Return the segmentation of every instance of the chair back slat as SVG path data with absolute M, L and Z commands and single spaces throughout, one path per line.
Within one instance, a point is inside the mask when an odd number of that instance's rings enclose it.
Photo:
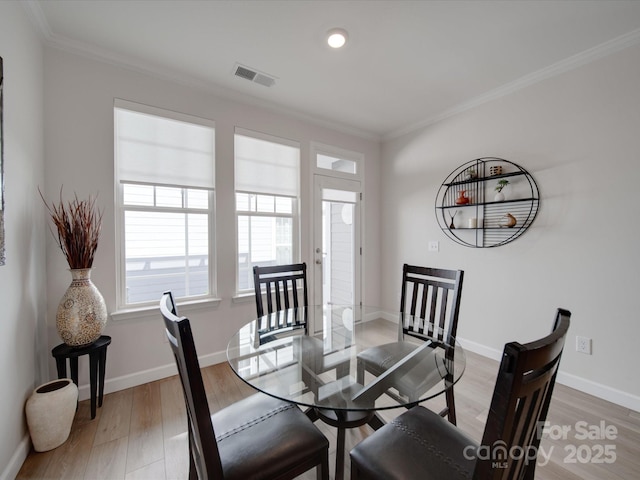
M 164 320 L 166 334 L 173 352 L 177 366 L 187 409 L 188 428 L 190 449 L 192 458 L 190 459 L 195 465 L 199 478 L 222 479 L 223 473 L 221 461 L 208 406 L 206 395 L 189 320 L 184 317 L 178 317 L 171 292 L 164 292 L 160 302 L 160 310 Z
M 254 265 L 254 283 L 257 315 L 258 317 L 292 307 L 308 306 L 308 293 L 307 288 L 306 263 L 262 267 Z M 264 309 L 263 288 L 266 299 L 267 310 Z
M 435 337 L 441 341 L 456 336 L 464 271 L 458 270 L 449 270 L 415 266 L 404 264 L 403 269 L 403 277 L 401 295 L 400 310 L 403 317 L 403 334 L 419 338 L 430 337 Z
M 570 322 L 571 312 L 558 308 L 553 332 L 545 338 L 524 345 L 517 342 L 511 342 L 505 346 L 482 442 L 482 447 L 489 447 L 489 451 L 497 451 L 496 447 L 504 447 L 505 458 L 492 458 L 477 460 L 473 480 L 522 479 L 534 479 L 536 459 L 529 460 L 531 452 L 537 452 L 540 442 L 540 433 L 538 425 L 546 420 L 560 360 Z M 524 452 L 524 455 L 509 455 L 509 452 Z

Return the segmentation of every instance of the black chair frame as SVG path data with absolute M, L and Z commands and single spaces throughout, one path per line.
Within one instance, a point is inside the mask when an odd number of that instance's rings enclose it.
M 189 320 L 185 317 L 178 317 L 171 292 L 164 292 L 160 302 L 160 310 L 163 317 L 167 336 L 177 364 L 186 405 L 189 443 L 189 479 L 225 479 L 224 459 L 221 457 L 213 423 L 215 415 L 211 416 Z M 285 461 L 275 474 L 267 476 L 264 472 L 256 471 L 255 478 L 266 478 L 277 480 L 285 480 L 292 479 L 317 466 L 317 479 L 328 480 L 328 442 L 303 413 L 294 405 L 264 396 L 265 403 L 270 402 L 268 407 L 273 407 L 274 402 L 283 403 L 263 413 L 263 417 L 272 419 L 281 414 L 293 419 L 292 423 L 305 429 L 305 446 L 315 452 L 296 462 Z M 253 420 L 238 426 L 228 434 L 224 434 L 225 438 L 231 438 L 232 433 L 250 430 L 261 423 L 254 421 L 259 415 Z M 263 464 L 268 464 L 272 459 L 264 457 Z M 263 395 L 255 394 L 246 401 Z M 286 428 L 286 420 L 278 426 Z M 296 430 L 290 434 L 295 439 Z M 239 462 L 236 457 L 235 463 Z
M 407 354 L 415 345 L 415 340 L 424 341 L 428 339 L 438 340 L 445 345 L 454 345 L 457 328 L 464 275 L 464 271 L 432 268 L 404 264 L 403 268 L 398 339 L 397 343 L 369 349 L 370 352 L 381 351 L 384 355 L 378 355 L 380 360 L 390 354 L 400 356 Z M 364 372 L 367 371 L 378 377 L 386 370 L 376 362 L 367 361 L 367 350 L 358 359 L 358 383 L 364 383 Z M 451 423 L 456 424 L 455 402 L 453 384 L 445 391 L 446 405 L 439 414 L 447 417 Z M 398 395 L 392 389 L 386 393 L 400 402 L 405 402 L 401 396 L 413 401 L 409 406 L 415 405 L 421 392 L 419 388 L 415 391 L 402 391 L 398 388 Z M 452 359 L 455 347 L 446 351 L 447 358 Z
M 352 480 L 385 480 L 396 478 L 423 480 L 471 478 L 475 480 L 534 480 L 536 461 L 530 454 L 538 451 L 541 438 L 539 426 L 547 417 L 561 357 L 570 323 L 571 312 L 558 308 L 552 332 L 542 339 L 524 344 L 513 342 L 506 344 L 501 362 L 481 443 L 477 444 L 469 436 L 434 413 L 420 406 L 412 408 L 367 438 L 351 451 L 352 469 Z
M 271 266 L 254 266 L 254 284 L 256 301 L 257 317 L 261 317 L 267 313 L 272 313 L 283 309 L 294 308 L 301 306 L 308 306 L 308 290 L 306 273 L 307 267 L 305 262 L 295 264 Z M 263 294 L 263 287 L 266 298 L 266 313 L 264 307 Z M 302 290 L 299 294 L 300 286 Z M 298 298 L 301 293 L 302 297 Z

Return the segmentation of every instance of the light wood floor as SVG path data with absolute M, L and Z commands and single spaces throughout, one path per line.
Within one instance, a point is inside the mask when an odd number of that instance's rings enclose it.
M 19 472 L 18 479 L 146 479 L 151 480 L 187 478 L 188 458 L 185 409 L 178 377 L 173 377 L 106 395 L 95 419 L 91 421 L 88 401 L 81 402 L 68 440 L 59 448 L 43 453 L 31 452 Z M 538 465 L 536 478 L 540 480 L 573 480 L 640 479 L 640 414 L 563 386 L 556 385 L 548 420 L 553 427 L 567 425 L 572 427 L 565 440 L 543 437 L 542 448 L 552 451 L 551 460 L 544 466 Z M 466 372 L 456 388 L 456 402 L 458 414 L 458 426 L 480 441 L 498 367 L 496 362 L 468 352 Z M 216 410 L 255 392 L 237 378 L 225 363 L 202 369 L 211 409 Z M 613 427 L 617 430 L 616 439 L 583 440 L 576 437 L 576 422 Z M 372 432 L 368 426 L 347 431 L 347 450 Z M 318 422 L 319 427 L 331 442 L 330 461 L 335 462 L 335 429 Z M 393 410 L 384 413 L 387 420 L 403 411 Z M 596 463 L 612 455 L 616 455 L 614 463 Z M 438 410 L 441 405 L 435 401 L 424 405 Z M 301 479 L 315 479 L 315 472 L 308 472 Z M 606 455 L 600 450 L 609 444 Z

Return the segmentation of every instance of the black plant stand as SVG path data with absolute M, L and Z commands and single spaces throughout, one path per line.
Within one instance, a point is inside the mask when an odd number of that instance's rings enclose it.
M 91 419 L 95 418 L 96 414 L 96 398 L 97 400 L 97 406 L 101 407 L 103 399 L 106 358 L 107 348 L 111 341 L 111 336 L 102 336 L 92 344 L 84 347 L 73 347 L 63 343 L 57 346 L 52 350 L 52 354 L 55 358 L 57 368 L 58 378 L 67 378 L 67 374 L 66 359 L 69 359 L 71 374 L 71 378 L 76 385 L 78 385 L 78 357 L 88 354 L 90 362 L 90 386 L 91 408 Z

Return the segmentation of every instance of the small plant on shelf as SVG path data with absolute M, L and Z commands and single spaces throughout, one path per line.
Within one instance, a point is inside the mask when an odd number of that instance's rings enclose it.
M 504 201 L 505 197 L 502 191 L 509 183 L 509 181 L 505 179 L 500 179 L 495 187 L 495 191 L 497 192 L 494 199 L 496 201 Z
M 499 193 L 501 193 L 504 187 L 506 187 L 509 183 L 509 181 L 505 179 L 500 179 L 502 180 L 499 180 L 495 188 L 495 190 Z
M 477 178 L 476 170 L 472 167 L 470 168 L 469 168 L 464 172 L 464 176 L 466 180 L 474 179 Z

